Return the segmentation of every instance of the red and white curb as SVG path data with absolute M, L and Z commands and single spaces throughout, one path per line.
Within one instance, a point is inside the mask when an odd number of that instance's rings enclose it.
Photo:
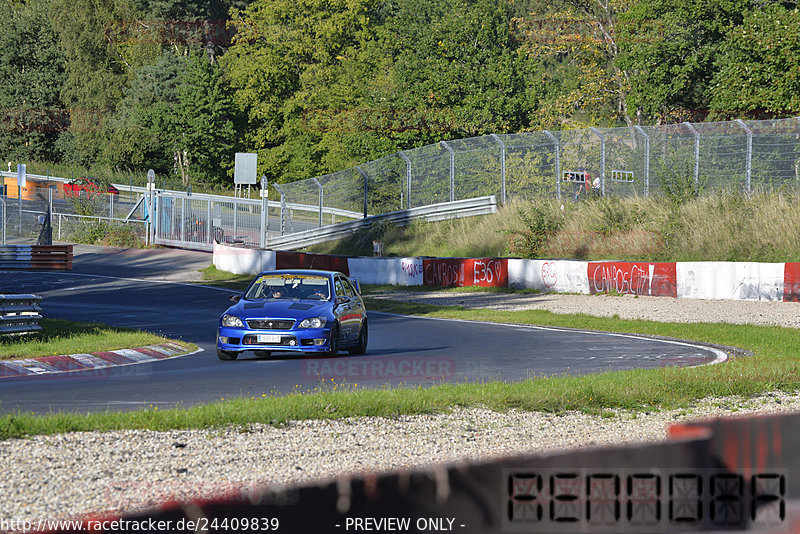
M 62 355 L 36 358 L 0 361 L 0 378 L 68 372 L 106 368 L 116 366 L 153 362 L 187 354 L 187 348 L 177 343 L 167 342 L 164 343 L 135 348 L 85 354 Z

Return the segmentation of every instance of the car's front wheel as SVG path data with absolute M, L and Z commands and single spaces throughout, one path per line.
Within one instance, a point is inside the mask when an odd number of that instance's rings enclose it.
M 349 349 L 349 353 L 355 355 L 361 355 L 366 353 L 368 340 L 368 326 L 367 321 L 365 318 L 361 327 L 359 336 L 358 343 L 355 347 Z
M 340 333 L 339 324 L 335 322 L 331 330 L 331 335 L 329 345 L 329 350 L 323 354 L 329 357 L 334 357 L 338 356 L 339 351 Z
M 235 360 L 238 356 L 238 352 L 226 351 L 218 348 L 217 351 L 218 358 L 221 360 L 228 361 Z

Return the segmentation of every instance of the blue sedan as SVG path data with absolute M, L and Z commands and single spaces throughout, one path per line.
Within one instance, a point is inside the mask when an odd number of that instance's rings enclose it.
M 337 356 L 340 349 L 347 349 L 350 354 L 364 354 L 367 348 L 368 328 L 366 313 L 358 282 L 338 272 L 303 270 L 264 271 L 255 277 L 243 294 L 230 298 L 234 303 L 220 318 L 217 335 L 217 353 L 220 360 L 235 360 L 243 351 L 253 351 L 257 356 L 266 357 L 277 351 L 302 352 L 327 356 Z

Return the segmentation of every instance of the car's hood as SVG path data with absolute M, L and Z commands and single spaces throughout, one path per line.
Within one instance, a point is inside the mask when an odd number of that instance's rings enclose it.
M 227 313 L 244 319 L 255 318 L 287 318 L 302 319 L 324 315 L 331 307 L 330 301 L 296 300 L 271 300 L 267 299 L 247 300 L 243 299 L 236 304 L 230 307 Z

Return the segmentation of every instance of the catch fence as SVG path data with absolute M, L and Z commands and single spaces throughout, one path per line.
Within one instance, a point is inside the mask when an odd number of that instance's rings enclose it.
M 14 185 L 7 187 L 14 174 L 3 172 L 4 195 L 0 195 L 2 232 L 35 238 L 41 226 L 36 222 L 49 206 L 53 217 L 53 239 L 83 242 L 92 234 L 116 229 L 116 233 L 161 244 L 211 250 L 214 241 L 269 247 L 269 239 L 279 237 L 282 244 L 290 234 L 313 232 L 316 228 L 409 209 L 494 195 L 500 205 L 514 199 L 577 198 L 586 191 L 597 195 L 638 196 L 732 190 L 748 193 L 758 190 L 796 190 L 800 184 L 800 118 L 774 120 L 712 122 L 500 134 L 446 141 L 404 151 L 336 173 L 283 184 L 272 184 L 271 200 L 267 201 L 267 190 L 255 199 L 162 190 L 116 184 L 119 195 L 92 195 L 85 199 L 67 197 L 57 182 L 38 177 L 45 185 L 33 194 L 17 195 Z
M 278 186 L 284 201 L 366 213 L 372 215 L 444 202 L 493 195 L 503 204 L 511 199 L 568 198 L 588 189 L 602 195 L 628 196 L 678 192 L 682 190 L 709 191 L 732 189 L 748 193 L 758 189 L 797 188 L 800 183 L 800 118 L 776 120 L 685 123 L 657 126 L 641 126 L 498 134 L 442 142 L 405 151 L 343 171 Z M 313 212 L 290 217 L 289 225 L 297 222 L 314 223 Z

